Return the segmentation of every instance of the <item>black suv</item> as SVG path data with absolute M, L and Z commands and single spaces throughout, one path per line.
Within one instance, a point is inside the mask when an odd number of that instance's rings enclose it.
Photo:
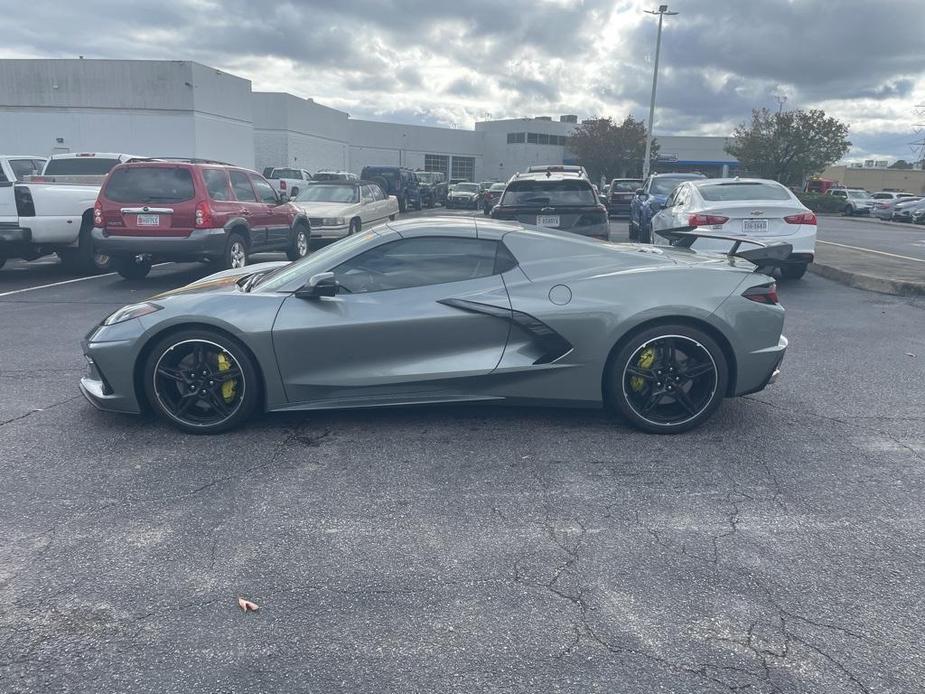
M 362 169 L 360 179 L 377 183 L 386 194 L 397 196 L 400 212 L 404 212 L 410 207 L 420 211 L 423 205 L 421 189 L 415 172 L 407 168 L 395 166 L 367 166 Z
M 558 229 L 605 240 L 609 239 L 609 228 L 607 208 L 601 203 L 588 179 L 573 173 L 547 171 L 543 173 L 533 173 L 517 174 L 508 182 L 499 202 L 491 210 L 491 218 L 505 220 L 516 220 L 524 224 Z
M 416 171 L 415 173 L 419 183 L 423 204 L 428 207 L 433 207 L 438 204 L 445 205 L 448 191 L 448 185 L 445 174 L 441 172 L 431 171 Z

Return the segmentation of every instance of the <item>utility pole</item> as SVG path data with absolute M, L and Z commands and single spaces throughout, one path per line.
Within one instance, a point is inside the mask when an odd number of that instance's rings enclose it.
M 660 50 L 660 46 L 664 16 L 674 16 L 680 14 L 677 12 L 669 12 L 667 4 L 661 4 L 657 11 L 645 11 L 645 12 L 659 17 L 655 59 L 654 63 L 653 78 L 646 140 L 645 157 L 643 163 L 643 179 L 647 178 L 649 174 L 652 142 L 653 138 L 652 132 L 653 126 L 657 84 Z

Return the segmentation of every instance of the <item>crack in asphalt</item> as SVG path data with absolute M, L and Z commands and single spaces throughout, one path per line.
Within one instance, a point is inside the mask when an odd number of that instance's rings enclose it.
M 83 396 L 78 394 L 54 403 L 41 408 L 37 408 L 18 416 L 6 420 L 0 421 L 0 427 L 5 426 L 20 421 L 38 413 L 44 412 L 82 398 Z

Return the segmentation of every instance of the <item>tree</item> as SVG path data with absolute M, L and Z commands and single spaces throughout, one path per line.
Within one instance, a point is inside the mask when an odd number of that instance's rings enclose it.
M 899 159 L 889 166 L 888 168 L 893 169 L 899 169 L 908 170 L 913 168 L 913 164 L 910 163 L 903 159 Z
M 776 113 L 765 108 L 753 110 L 751 125 L 742 123 L 734 130 L 732 142 L 726 146 L 725 151 L 738 159 L 744 169 L 760 177 L 774 179 L 785 185 L 801 185 L 808 176 L 822 172 L 828 166 L 836 162 L 848 152 L 851 144 L 847 139 L 848 125 L 816 109 L 806 111 L 798 110 Z
M 619 125 L 610 117 L 587 120 L 577 127 L 568 140 L 567 146 L 576 156 L 578 162 L 586 168 L 592 180 L 599 180 L 602 175 L 607 180 L 614 178 L 641 174 L 643 160 L 645 155 L 646 129 L 644 123 L 628 115 Z M 652 159 L 654 160 L 658 151 L 657 143 L 653 142 Z

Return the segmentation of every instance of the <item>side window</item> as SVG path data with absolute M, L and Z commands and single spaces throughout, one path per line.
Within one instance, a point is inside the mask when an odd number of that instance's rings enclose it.
M 203 169 L 202 172 L 203 177 L 209 197 L 215 201 L 228 201 L 232 199 L 231 191 L 230 191 L 227 172 L 220 169 Z
M 372 187 L 373 186 L 365 185 L 361 187 L 361 198 L 364 203 L 369 203 L 375 201 L 376 197 L 373 192 Z
M 14 160 L 7 160 L 13 172 L 14 177 L 18 180 L 21 180 L 27 176 L 35 175 L 41 171 L 41 168 L 36 169 L 36 164 L 39 160 L 25 159 L 18 159 Z
M 442 237 L 421 237 L 394 241 L 378 246 L 347 261 L 334 269 L 335 276 L 342 289 L 349 293 L 364 293 L 450 283 L 494 275 L 499 244 L 495 241 L 466 238 Z
M 258 194 L 260 201 L 269 204 L 274 205 L 278 204 L 279 200 L 274 189 L 272 187 L 267 181 L 255 175 L 250 175 L 249 177 L 257 194 Z
M 678 195 L 680 188 L 674 190 L 666 200 L 665 204 L 665 208 L 670 208 L 674 207 L 677 203 L 678 199 Z
M 245 202 L 256 202 L 257 198 L 246 174 L 239 171 L 231 171 L 230 176 L 231 182 L 235 197 L 238 201 Z

